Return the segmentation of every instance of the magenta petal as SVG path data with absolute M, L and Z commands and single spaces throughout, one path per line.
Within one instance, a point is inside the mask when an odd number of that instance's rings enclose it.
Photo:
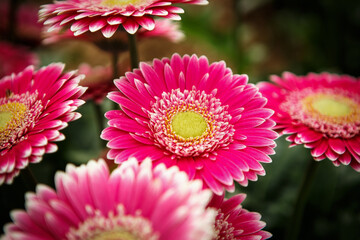
M 139 24 L 134 21 L 130 19 L 127 19 L 126 22 L 123 23 L 123 26 L 126 31 L 131 34 L 135 34 L 138 29 L 139 25 Z

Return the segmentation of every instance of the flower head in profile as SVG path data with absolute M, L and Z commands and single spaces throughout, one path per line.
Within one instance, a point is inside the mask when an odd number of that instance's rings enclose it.
M 119 91 L 109 93 L 108 97 L 119 105 L 121 109 L 107 112 L 106 116 L 109 120 L 109 127 L 102 132 L 102 138 L 109 141 L 107 145 L 110 149 L 108 157 L 118 163 L 131 156 L 141 159 L 145 157 L 151 158 L 155 165 L 163 163 L 167 166 L 177 166 L 188 174 L 191 179 L 200 179 L 217 194 L 221 195 L 225 189 L 231 192 L 234 188 L 234 180 L 245 186 L 249 180 L 257 180 L 257 175 L 264 175 L 265 171 L 260 162 L 270 162 L 269 154 L 274 154 L 276 133 L 270 129 L 275 125 L 273 121 L 269 119 L 273 111 L 263 107 L 266 103 L 266 99 L 260 94 L 255 86 L 247 83 L 248 79 L 246 75 L 234 75 L 224 62 L 209 63 L 207 57 L 187 56 L 181 57 L 175 53 L 171 58 L 155 59 L 152 65 L 145 63 L 140 63 L 140 68 L 128 73 L 114 82 Z
M 18 73 L 25 69 L 28 65 L 38 65 L 38 57 L 23 46 L 16 45 L 6 42 L 0 42 L 0 78 L 1 78 L 7 75 L 11 75 L 13 73 Z
M 218 211 L 215 222 L 215 236 L 212 240 L 248 240 L 253 239 L 262 240 L 270 238 L 272 234 L 266 231 L 262 230 L 265 226 L 265 222 L 261 221 L 261 215 L 256 212 L 250 212 L 242 207 L 241 203 L 245 200 L 246 196 L 245 194 L 238 194 L 228 199 L 224 199 L 224 196 L 214 196 L 208 206 L 214 208 Z
M 154 29 L 155 25 L 154 17 L 161 17 L 174 20 L 180 20 L 179 14 L 183 13 L 183 9 L 172 5 L 177 3 L 198 4 L 203 5 L 209 2 L 206 0 L 170 0 L 166 1 L 162 0 L 130 0 L 126 1 L 118 0 L 67 0 L 65 1 L 56 1 L 52 4 L 43 5 L 39 13 L 40 19 L 46 25 L 50 26 L 49 31 L 64 26 L 70 26 L 71 31 L 77 36 L 89 31 L 94 32 L 101 30 L 104 37 L 109 38 L 115 33 L 119 26 L 129 33 L 135 34 L 140 26 L 150 31 Z
M 153 168 L 150 160 L 146 159 L 140 165 L 136 159 L 130 159 L 110 174 L 107 165 L 103 160 L 95 161 L 91 160 L 85 165 L 78 167 L 68 164 L 65 172 L 58 172 L 55 177 L 56 191 L 44 185 L 38 185 L 35 193 L 26 193 L 26 211 L 18 210 L 10 212 L 14 223 L 7 224 L 4 228 L 5 235 L 3 240 L 25 237 L 29 239 L 53 239 L 80 240 L 89 239 L 98 240 L 102 239 L 181 240 L 196 239 L 203 240 L 210 239 L 213 235 L 213 227 L 216 211 L 207 207 L 211 194 L 210 190 L 202 190 L 201 181 L 189 181 L 187 175 L 175 167 L 168 169 L 162 164 Z
M 312 156 L 318 161 L 326 158 L 330 159 L 338 167 L 340 164 L 349 165 L 357 171 L 360 171 L 360 80 L 346 75 L 339 75 L 327 73 L 316 74 L 312 73 L 305 76 L 297 76 L 291 73 L 287 72 L 281 77 L 273 75 L 271 79 L 275 84 L 264 82 L 258 84 L 261 93 L 269 99 L 267 106 L 276 111 L 272 118 L 277 123 L 276 128 L 281 134 L 291 134 L 286 139 L 294 145 L 304 144 L 305 148 L 310 148 Z
M 74 111 L 85 102 L 78 99 L 86 89 L 77 85 L 82 76 L 74 76 L 75 72 L 62 73 L 64 66 L 63 64 L 52 64 L 35 72 L 32 66 L 27 68 L 19 74 L 5 77 L 0 80 L 0 185 L 4 182 L 11 183 L 14 177 L 24 168 L 30 163 L 35 163 L 41 161 L 43 154 L 57 151 L 56 141 L 64 140 L 64 135 L 59 131 L 67 126 L 68 122 L 79 118 L 80 114 Z
M 159 38 L 166 39 L 172 42 L 176 43 L 184 39 L 184 33 L 180 29 L 180 25 L 176 22 L 172 21 L 168 19 L 156 19 L 154 29 L 150 31 L 144 28 L 140 28 L 137 34 L 137 40 L 142 41 L 146 39 L 153 38 Z M 45 29 L 43 33 L 44 40 L 43 41 L 44 44 L 53 44 L 65 40 L 78 40 L 89 41 L 93 42 L 102 48 L 104 38 L 101 33 L 85 33 L 79 36 L 74 36 L 72 31 L 69 29 L 64 30 L 60 27 L 49 32 Z M 111 38 L 118 42 L 115 44 L 120 44 L 124 45 L 123 49 L 127 51 L 128 38 L 125 32 L 121 32 Z M 108 45 L 108 42 L 104 43 Z

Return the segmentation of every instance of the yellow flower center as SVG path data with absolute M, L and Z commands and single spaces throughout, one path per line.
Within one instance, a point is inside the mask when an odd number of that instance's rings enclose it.
M 87 240 L 139 240 L 141 239 L 127 231 L 123 230 L 115 230 L 111 231 L 103 232 L 94 236 Z
M 6 128 L 7 124 L 9 123 L 12 118 L 12 116 L 11 112 L 5 111 L 1 112 L 0 113 L 0 131 L 1 131 Z
M 172 120 L 171 124 L 173 133 L 186 139 L 193 137 L 201 137 L 208 127 L 207 121 L 204 118 L 201 114 L 191 111 L 186 111 L 188 112 L 180 112 L 175 115 Z
M 103 0 L 101 3 L 101 5 L 108 7 L 125 7 L 130 5 L 135 6 L 139 6 L 145 2 L 147 1 L 141 0 Z
M 360 113 L 359 104 L 354 101 L 346 96 L 317 93 L 319 94 L 310 95 L 303 99 L 303 106 L 314 115 L 317 115 L 322 118 L 336 123 L 342 123 L 358 121 L 360 120 Z
M 17 102 L 12 102 L 0 105 L 0 142 L 1 142 L 7 138 L 10 133 L 10 131 L 20 126 L 24 119 L 27 108 L 25 104 Z

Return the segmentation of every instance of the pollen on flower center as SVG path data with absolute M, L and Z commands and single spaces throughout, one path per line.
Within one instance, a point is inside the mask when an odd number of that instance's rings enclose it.
M 12 118 L 12 116 L 11 112 L 5 111 L 1 111 L 0 114 L 0 130 L 1 132 L 5 128 Z
M 226 110 L 228 106 L 222 106 L 220 100 L 216 98 L 211 94 L 207 94 L 203 91 L 197 91 L 194 86 L 192 91 L 188 90 L 180 91 L 180 89 L 174 89 L 168 93 L 164 92 L 161 98 L 156 97 L 156 102 L 152 105 L 152 109 L 148 112 L 150 119 L 149 126 L 152 131 L 156 144 L 168 150 L 173 157 L 196 156 L 208 156 L 210 152 L 220 147 L 227 147 L 233 140 L 233 136 L 235 131 L 233 125 L 230 124 L 231 116 Z
M 180 112 L 175 115 L 172 120 L 171 125 L 172 126 L 172 130 L 175 134 L 187 139 L 191 137 L 201 137 L 208 127 L 208 125 L 206 121 L 202 115 L 196 112 L 190 111 L 186 111 L 188 112 Z
M 101 5 L 108 7 L 125 7 L 130 5 L 135 6 L 139 6 L 145 2 L 147 1 L 141 0 L 103 0 L 101 3 Z
M 295 91 L 287 97 L 287 101 L 281 104 L 281 108 L 288 112 L 292 117 L 292 118 L 301 122 L 312 128 L 329 136 L 330 137 L 336 137 L 351 138 L 360 132 L 360 96 L 355 94 L 350 94 L 346 92 L 342 92 L 338 89 L 323 89 L 320 91 L 315 91 L 311 89 L 305 89 L 301 91 Z
M 27 108 L 24 104 L 16 102 L 10 102 L 12 103 L 8 103 L 0 105 L 0 130 L 1 132 L 6 129 L 11 128 L 17 125 L 23 119 Z
M 138 240 L 138 237 L 133 235 L 133 234 L 125 230 L 111 230 L 113 231 L 103 232 L 95 236 L 88 239 L 89 240 Z

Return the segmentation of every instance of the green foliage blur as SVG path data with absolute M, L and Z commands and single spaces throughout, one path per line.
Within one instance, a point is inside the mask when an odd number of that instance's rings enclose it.
M 286 70 L 303 76 L 309 72 L 318 73 L 324 71 L 360 77 L 360 1 L 354 0 L 337 1 L 333 0 L 209 0 L 209 6 L 184 6 L 185 12 L 180 23 L 187 39 L 179 43 L 173 43 L 163 40 L 150 40 L 139 44 L 140 61 L 150 61 L 154 58 L 170 57 L 173 53 L 205 55 L 209 58 L 210 62 L 224 60 L 234 73 L 248 74 L 251 83 L 268 80 L 271 74 L 279 75 Z M 360 238 L 360 175 L 349 166 L 336 167 L 326 159 L 317 163 L 318 167 L 307 198 L 299 239 L 315 240 L 355 240 Z M 244 187 L 237 185 L 236 193 L 246 193 L 247 197 L 242 206 L 251 211 L 259 212 L 267 225 L 265 229 L 273 234 L 272 239 L 286 239 L 285 234 L 289 224 L 297 194 L 306 172 L 307 167 L 312 160 L 309 151 L 302 146 L 289 148 L 284 136 L 277 139 L 276 155 L 272 155 L 273 163 L 264 164 L 266 175 Z M 65 169 L 67 163 L 78 165 L 92 159 L 96 159 L 103 153 L 99 136 L 100 130 L 96 122 L 96 111 L 90 101 L 79 109 L 83 117 L 62 130 L 66 137 L 64 141 L 58 143 L 59 150 L 55 153 L 45 155 L 42 162 L 30 166 L 38 182 L 54 186 L 54 175 L 56 171 Z M 41 58 L 41 65 L 46 65 L 52 62 L 63 62 L 67 64 L 67 70 L 74 69 L 82 62 L 87 61 L 94 65 L 110 60 L 109 56 L 87 43 L 76 43 L 67 42 L 52 46 L 38 46 L 33 49 Z M 0 186 L 0 217 L 2 225 L 10 220 L 9 211 L 16 208 L 24 208 L 24 194 L 30 184 L 24 181 L 22 177 L 17 177 L 12 185 Z M 103 112 L 111 108 L 111 103 L 105 99 Z M 99 52 L 105 57 L 96 57 Z M 121 58 L 127 59 L 127 52 Z M 52 1 L 39 1 L 44 4 Z

